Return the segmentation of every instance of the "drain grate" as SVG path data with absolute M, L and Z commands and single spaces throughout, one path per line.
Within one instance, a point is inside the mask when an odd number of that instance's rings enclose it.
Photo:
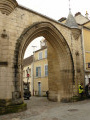
M 79 110 L 77 109 L 69 109 L 68 111 L 72 112 L 77 111 Z

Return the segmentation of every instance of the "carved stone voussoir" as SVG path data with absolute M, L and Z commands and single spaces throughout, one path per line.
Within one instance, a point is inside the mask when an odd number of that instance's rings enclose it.
M 18 4 L 16 1 L 17 0 L 0 0 L 0 10 L 2 14 L 4 14 L 8 15 L 15 9 Z

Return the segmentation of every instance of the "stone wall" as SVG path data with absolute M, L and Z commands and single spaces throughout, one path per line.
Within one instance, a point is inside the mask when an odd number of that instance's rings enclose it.
M 72 97 L 73 95 L 77 95 L 78 91 L 78 85 L 81 81 L 83 82 L 84 81 L 83 60 L 82 48 L 81 39 L 81 30 L 79 29 L 73 29 L 69 28 L 62 24 L 57 21 L 53 20 L 52 19 L 42 15 L 33 11 L 17 5 L 13 11 L 12 11 L 8 14 L 6 14 L 1 11 L 0 14 L 0 99 L 11 99 L 13 100 L 21 98 L 22 94 L 21 85 L 22 87 L 22 68 L 23 62 L 22 64 L 24 54 L 27 47 L 31 41 L 35 38 L 39 36 L 44 36 L 48 41 L 50 45 L 48 53 L 49 59 L 48 57 L 48 61 L 50 61 L 49 66 L 49 71 L 50 77 L 49 75 L 50 82 L 49 80 L 50 92 L 50 99 L 53 100 L 57 101 L 61 101 L 61 99 Z M 56 83 L 55 84 L 55 79 L 57 79 Z

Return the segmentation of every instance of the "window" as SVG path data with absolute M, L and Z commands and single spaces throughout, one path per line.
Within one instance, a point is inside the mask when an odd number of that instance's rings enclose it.
M 47 58 L 47 50 L 45 50 L 45 58 Z
M 36 77 L 41 77 L 41 67 L 36 67 Z
M 45 65 L 45 76 L 48 76 L 48 65 Z
M 42 59 L 42 52 L 39 52 L 39 60 Z

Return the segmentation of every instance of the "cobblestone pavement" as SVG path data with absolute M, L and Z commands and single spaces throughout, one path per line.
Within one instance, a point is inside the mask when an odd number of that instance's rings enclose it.
M 47 100 L 47 98 L 43 97 L 31 97 L 31 99 L 29 100 L 25 100 L 26 104 L 27 102 L 28 108 L 26 111 L 18 113 L 16 113 L 5 115 L 0 116 L 0 120 L 90 120 L 90 100 L 86 100 L 78 102 L 70 103 L 66 103 L 52 102 Z

